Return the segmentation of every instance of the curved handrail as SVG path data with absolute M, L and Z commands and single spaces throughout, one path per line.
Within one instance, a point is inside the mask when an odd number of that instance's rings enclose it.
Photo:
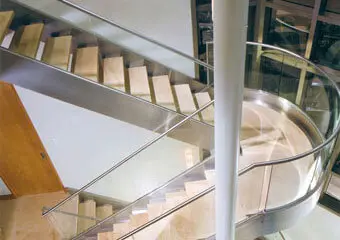
M 309 31 L 301 29 L 289 24 L 282 20 L 278 18 L 275 18 L 275 22 L 276 21 L 285 26 L 291 29 L 301 32 L 309 34 Z
M 143 230 L 153 224 L 166 217 L 199 199 L 214 191 L 216 187 L 215 188 L 215 185 L 210 187 L 189 199 L 182 202 L 169 210 L 165 212 L 153 219 L 133 230 L 126 234 L 118 238 L 117 240 L 122 240 L 126 239 Z M 323 181 L 324 175 L 323 175 L 321 179 L 312 190 L 309 191 L 301 197 L 283 206 L 274 208 L 267 210 L 266 209 L 256 213 L 252 214 L 251 217 L 243 220 L 242 219 L 243 223 L 248 221 L 252 218 L 259 215 L 263 214 L 267 212 L 271 212 L 289 209 L 290 207 L 298 204 L 305 200 L 312 195 L 318 190 L 321 185 Z M 238 176 L 244 175 L 242 174 L 238 174 Z
M 42 215 L 44 216 L 58 208 L 69 200 L 107 175 L 116 169 L 147 148 L 162 138 L 167 135 L 178 127 L 182 125 L 187 121 L 194 117 L 197 114 L 207 108 L 214 103 L 215 100 L 213 100 L 197 110 L 169 129 L 154 139 L 147 143 L 125 158 L 121 161 L 87 184 L 53 207 L 46 211 Z M 243 174 L 255 168 L 263 166 L 268 166 L 277 164 L 281 164 L 291 162 L 296 160 L 310 155 L 319 151 L 326 146 L 337 136 L 340 131 L 340 121 L 338 121 L 337 126 L 335 130 L 331 136 L 327 138 L 324 142 L 310 150 L 296 155 L 291 157 L 263 162 L 255 163 L 249 165 L 242 170 L 242 174 Z M 306 62 L 314 67 L 327 77 L 331 82 L 336 90 L 339 97 L 340 97 L 340 91 L 337 85 L 328 75 L 328 74 L 316 65 L 303 57 L 288 50 L 266 44 L 253 42 L 247 42 L 247 45 L 270 48 L 276 50 L 292 55 Z
M 161 47 L 177 54 L 194 62 L 211 70 L 213 70 L 213 66 L 198 59 L 182 52 L 172 47 L 166 45 L 162 43 L 135 31 L 127 28 L 110 20 L 95 13 L 89 10 L 71 2 L 67 0 L 56 0 L 62 3 L 72 7 L 84 13 L 91 15 L 91 16 L 101 20 L 120 29 L 138 37 Z

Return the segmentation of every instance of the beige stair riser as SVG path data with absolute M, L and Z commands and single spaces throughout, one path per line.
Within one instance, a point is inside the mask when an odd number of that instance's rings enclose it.
M 128 69 L 129 76 L 129 80 L 130 92 L 132 95 L 138 96 L 148 101 L 151 101 L 151 95 L 148 77 L 147 74 L 147 70 L 145 66 L 141 67 L 137 67 L 131 68 Z
M 48 38 L 42 58 L 42 61 L 46 63 L 62 69 L 64 70 L 68 70 L 69 63 L 70 59 L 70 54 L 72 43 L 72 37 L 70 36 L 63 36 L 61 37 L 54 37 Z
M 200 113 L 200 115 L 202 119 L 202 121 L 213 124 L 214 122 L 214 106 L 211 105 Z M 196 93 L 195 95 L 195 99 L 199 108 L 201 108 L 212 100 L 208 92 L 202 92 L 200 93 Z
M 88 79 L 98 82 L 99 80 L 99 47 L 95 46 L 96 47 L 92 47 L 78 48 L 76 52 L 74 67 L 73 72 L 76 74 Z
M 112 215 L 113 214 L 113 210 L 112 205 L 106 204 L 107 205 L 100 206 L 96 208 L 96 218 L 99 219 L 104 219 Z
M 109 58 L 105 58 L 103 61 L 103 83 L 106 85 L 124 92 L 126 92 L 125 69 L 124 64 L 123 57 L 113 57 Z
M 81 216 L 84 216 L 94 218 L 96 218 L 96 202 L 93 200 L 87 200 L 84 202 L 79 204 L 79 213 L 77 213 Z M 96 221 L 95 220 L 87 219 L 79 217 L 78 220 L 78 225 L 77 229 L 78 233 L 80 233 L 95 225 Z
M 166 75 L 162 75 L 164 76 L 160 76 L 152 77 L 153 88 L 154 90 L 154 97 L 156 104 L 160 105 L 173 110 L 176 111 L 176 108 L 173 93 L 171 87 L 169 77 Z
M 39 49 L 40 39 L 43 31 L 44 25 L 43 23 L 37 23 L 35 24 L 28 25 L 24 27 L 23 28 L 22 33 L 20 36 L 20 40 L 19 38 L 18 43 L 14 43 L 13 50 L 19 54 L 33 58 L 35 58 Z

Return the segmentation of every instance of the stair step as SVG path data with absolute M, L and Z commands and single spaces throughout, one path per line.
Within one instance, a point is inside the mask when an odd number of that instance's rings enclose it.
M 188 196 L 184 190 L 181 190 L 181 191 L 170 193 L 166 193 L 166 209 L 168 209 L 172 208 L 185 201 L 188 199 Z
M 70 239 L 76 235 L 77 235 L 77 227 L 79 219 L 79 218 L 75 217 L 71 217 L 68 215 L 63 214 L 58 212 L 51 212 L 47 217 L 55 229 L 59 232 L 60 236 L 61 236 L 66 239 Z M 78 214 L 79 212 L 79 196 L 76 196 L 71 199 L 66 203 L 62 206 L 61 206 L 59 210 L 70 213 L 74 214 Z
M 180 112 L 187 115 L 192 113 L 197 110 L 196 109 L 196 108 L 193 98 L 190 88 L 191 87 L 187 84 L 182 84 L 180 85 L 175 85 L 173 86 L 177 97 L 178 105 Z
M 95 218 L 96 216 L 96 202 L 93 200 L 87 200 L 82 203 L 79 204 L 79 213 L 77 213 L 81 216 L 85 216 Z M 79 217 L 78 220 L 78 228 L 77 226 L 78 233 L 80 233 L 93 226 L 96 222 L 95 220 L 87 219 Z
M 157 217 L 166 211 L 166 204 L 162 202 L 159 202 L 155 203 L 151 203 L 147 205 L 148 211 L 149 220 L 151 220 Z
M 60 37 L 52 37 L 48 38 L 42 58 L 42 61 L 46 63 L 62 69 L 67 71 L 68 67 L 70 58 L 70 54 L 72 43 L 72 36 L 62 36 Z
M 8 29 L 14 16 L 14 11 L 6 11 L 4 12 L 0 12 L 0 43 L 2 43 L 4 39 L 4 38 L 7 34 L 8 33 Z
M 43 32 L 44 24 L 42 23 L 35 23 L 37 24 L 33 24 L 25 26 L 24 28 L 18 44 L 17 46 L 14 46 L 14 51 L 20 54 L 33 58 L 35 58 L 37 54 L 40 42 L 40 38 L 41 38 Z
M 216 172 L 215 170 L 205 170 L 205 176 L 207 180 L 214 183 L 215 182 Z
M 130 223 L 128 222 L 124 222 L 122 223 L 115 223 L 113 226 L 113 233 L 117 235 L 121 236 L 131 231 L 132 230 L 130 226 Z
M 112 232 L 101 232 L 97 234 L 97 240 L 113 240 L 114 238 L 114 233 Z
M 75 60 L 74 73 L 88 79 L 98 82 L 99 80 L 99 50 L 98 46 L 93 46 L 95 47 L 90 47 L 78 48 L 76 53 Z
M 13 38 L 15 34 L 15 31 L 11 30 L 8 30 L 7 34 L 5 36 L 2 41 L 1 46 L 2 47 L 8 49 L 9 49 L 12 42 Z
M 158 76 L 152 77 L 153 86 L 154 88 L 155 98 L 156 104 L 158 104 L 165 107 L 173 110 L 176 111 L 175 102 L 174 103 L 174 98 L 171 87 L 170 82 L 168 75 L 164 75 L 162 76 Z
M 134 215 L 130 215 L 130 221 L 129 223 L 131 228 L 137 228 L 143 225 L 149 221 L 149 216 L 147 212 L 146 213 L 142 213 Z
M 212 186 L 213 186 L 213 182 L 206 180 L 202 180 L 198 181 L 186 182 L 185 185 L 186 192 L 189 198 L 192 197 L 205 190 Z
M 203 121 L 210 123 L 213 123 L 214 121 L 214 106 L 212 105 L 200 112 L 201 117 Z M 199 92 L 201 93 L 196 93 L 195 96 L 197 103 L 198 107 L 200 108 L 202 107 L 211 101 L 211 98 L 208 92 Z
M 133 95 L 138 96 L 146 100 L 151 101 L 151 97 L 149 83 L 148 79 L 147 70 L 145 66 L 141 66 L 143 67 L 138 67 L 130 68 L 128 69 L 130 85 L 130 93 Z
M 106 204 L 101 206 L 100 206 L 96 208 L 96 218 L 99 219 L 104 219 L 112 215 L 113 213 L 113 209 L 112 205 Z
M 123 57 L 113 57 L 109 58 L 105 58 L 103 61 L 104 79 L 104 81 L 103 79 L 105 85 L 112 87 L 121 91 L 122 91 L 126 92 L 125 81 L 125 73 L 124 62 Z

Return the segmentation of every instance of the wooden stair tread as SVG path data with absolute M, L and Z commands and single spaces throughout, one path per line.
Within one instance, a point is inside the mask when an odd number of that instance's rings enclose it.
M 137 228 L 142 225 L 148 222 L 149 220 L 149 216 L 147 212 L 146 213 L 142 213 L 133 215 L 130 215 L 130 220 L 129 225 L 130 223 L 130 227 L 135 228 Z
M 85 216 L 95 218 L 96 216 L 96 202 L 93 200 L 87 200 L 84 202 L 79 204 L 79 213 L 77 213 L 81 216 Z M 92 226 L 96 223 L 95 220 L 87 219 L 79 217 L 78 220 L 78 224 L 77 229 L 79 234 Z
M 103 61 L 103 67 L 104 77 L 103 81 L 105 85 L 109 86 L 114 88 L 125 92 L 126 91 L 125 84 L 125 73 L 124 62 L 123 57 L 112 57 L 110 58 L 105 58 Z
M 96 208 L 96 218 L 99 219 L 104 219 L 112 215 L 113 214 L 113 210 L 112 205 L 106 204 L 101 206 L 100 206 Z
M 169 108 L 173 110 L 176 110 L 174 99 L 174 98 L 171 87 L 169 78 L 166 74 L 162 76 L 158 76 L 152 77 L 152 79 L 154 90 L 156 104 Z
M 197 103 L 198 107 L 200 108 L 202 107 L 211 101 L 211 98 L 208 92 L 199 92 L 201 93 L 196 93 L 195 96 Z M 214 122 L 214 106 L 212 105 L 200 112 L 200 114 L 202 118 L 203 121 L 210 122 Z
M 41 36 L 43 31 L 44 25 L 43 23 L 35 23 L 37 24 L 33 24 L 25 26 L 22 34 L 18 44 L 15 48 L 14 46 L 14 51 L 18 52 L 20 54 L 33 58 L 35 58 L 39 47 L 40 41 Z
M 182 84 L 178 85 L 175 85 L 173 86 L 177 97 L 178 105 L 178 106 L 180 110 L 183 114 L 190 114 L 195 111 L 196 111 L 196 107 L 193 98 L 190 88 L 191 87 L 187 84 Z
M 97 240 L 113 240 L 114 238 L 114 233 L 112 232 L 101 232 L 97 234 Z
M 69 57 L 71 49 L 72 43 L 72 36 L 63 36 L 59 37 L 52 37 L 48 38 L 42 58 L 42 61 L 46 63 L 62 69 L 67 70 L 68 68 L 70 57 Z
M 113 233 L 121 234 L 122 235 L 128 233 L 130 231 L 131 231 L 130 223 L 128 222 L 124 222 L 122 223 L 115 223 L 113 226 Z
M 201 192 L 207 189 L 213 185 L 214 184 L 210 181 L 206 180 L 202 180 L 198 181 L 186 182 L 185 185 L 186 192 L 189 197 L 192 197 Z
M 130 84 L 130 93 L 133 95 L 139 96 L 143 96 L 147 97 L 144 99 L 148 100 L 151 95 L 150 94 L 150 90 L 147 73 L 147 70 L 145 66 L 140 67 L 128 68 Z
M 75 60 L 74 73 L 83 77 L 94 81 L 98 81 L 99 79 L 99 50 L 98 46 L 93 46 L 95 47 L 90 47 L 78 48 L 76 54 Z
M 151 220 L 157 217 L 163 213 L 167 210 L 166 204 L 162 202 L 158 202 L 160 203 L 151 203 L 147 205 L 148 210 L 149 220 Z
M 1 44 L 3 40 L 7 33 L 9 27 L 14 16 L 14 11 L 3 11 L 5 12 L 0 12 L 0 42 Z

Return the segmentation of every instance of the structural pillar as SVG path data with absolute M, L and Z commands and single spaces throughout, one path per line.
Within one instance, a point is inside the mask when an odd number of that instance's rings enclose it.
M 237 191 L 237 175 L 239 151 L 239 132 L 241 120 L 245 65 L 245 57 L 247 28 L 248 8 L 249 0 L 214 0 L 214 64 L 215 68 L 214 73 L 215 119 L 215 155 L 216 177 L 216 240 L 233 240 L 235 237 L 235 211 Z

